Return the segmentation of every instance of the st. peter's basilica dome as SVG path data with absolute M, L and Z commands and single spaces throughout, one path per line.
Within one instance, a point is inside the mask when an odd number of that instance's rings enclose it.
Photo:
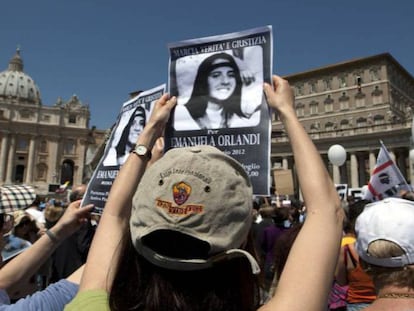
M 31 77 L 23 72 L 23 62 L 20 56 L 20 51 L 18 48 L 15 55 L 12 58 L 9 63 L 8 69 L 4 71 L 0 72 L 0 98 L 14 98 L 18 100 L 18 102 L 32 104 L 37 105 L 41 105 L 41 101 L 39 88 L 35 83 Z

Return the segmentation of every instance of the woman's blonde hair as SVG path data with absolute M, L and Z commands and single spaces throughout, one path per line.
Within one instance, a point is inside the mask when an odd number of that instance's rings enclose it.
M 414 266 L 413 264 L 402 267 L 395 268 L 375 266 L 362 261 L 363 266 L 372 277 L 376 288 L 378 289 L 390 285 L 408 288 L 414 290 Z M 386 240 L 377 240 L 370 243 L 367 251 L 370 256 L 381 258 L 397 257 L 404 254 L 404 250 L 394 242 Z

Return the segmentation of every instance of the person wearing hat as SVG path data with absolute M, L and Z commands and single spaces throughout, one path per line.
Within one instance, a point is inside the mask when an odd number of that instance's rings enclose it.
M 35 191 L 32 186 L 22 185 L 4 185 L 0 187 L 0 229 L 2 238 L 1 241 L 1 249 L 2 251 L 9 248 L 22 248 L 22 243 L 21 236 L 16 239 L 10 237 L 14 237 L 11 233 L 15 231 L 17 225 L 21 225 L 26 222 L 30 222 L 31 218 L 32 217 L 23 210 L 32 204 L 36 197 Z M 5 256 L 9 257 L 13 254 L 9 253 Z M 23 233 L 19 229 L 19 233 Z M 14 245 L 16 241 L 18 245 Z M 23 243 L 26 245 L 31 243 Z M 1 261 L 2 263 L 3 256 Z
M 409 200 L 398 198 L 386 198 L 386 199 L 369 204 L 365 206 L 364 210 L 357 219 L 356 224 L 356 233 L 357 237 L 356 248 L 360 258 L 361 264 L 372 277 L 377 294 L 377 299 L 368 307 L 362 310 L 372 311 L 387 310 L 399 311 L 414 310 L 414 202 Z
M 56 224 L 37 240 L 34 244 L 18 255 L 7 262 L 0 270 L 0 310 L 41 310 L 45 311 L 52 310 L 62 310 L 65 304 L 69 302 L 75 295 L 77 291 L 82 269 L 73 274 L 66 280 L 62 280 L 54 284 L 50 285 L 43 291 L 39 292 L 10 304 L 9 294 L 15 291 L 24 282 L 35 274 L 41 265 L 45 262 L 60 243 L 78 229 L 93 208 L 91 204 L 80 209 L 80 200 L 69 205 L 69 206 L 64 214 Z M 35 197 L 33 188 L 28 186 L 14 185 L 0 187 L 0 215 L 6 215 L 27 207 Z M 7 222 L 3 222 L 1 230 L 3 233 L 11 229 Z M 1 220 L 5 216 L 0 216 Z
M 78 294 L 64 310 L 232 310 L 298 310 L 319 311 L 325 308 L 340 245 L 343 214 L 335 188 L 318 152 L 296 116 L 293 104 L 293 94 L 288 82 L 277 76 L 273 76 L 273 86 L 265 84 L 264 89 L 270 106 L 277 110 L 289 136 L 304 197 L 308 210 L 308 216 L 293 246 L 279 283 L 275 296 L 265 305 L 260 307 L 258 280 L 259 267 L 251 251 L 253 243 L 247 239 L 252 221 L 252 184 L 240 163 L 212 146 L 200 146 L 171 149 L 159 160 L 145 170 L 151 156 L 148 152 L 162 133 L 171 111 L 176 104 L 176 98 L 165 94 L 156 103 L 149 121 L 137 141 L 133 156 L 128 157 L 113 184 L 90 250 Z

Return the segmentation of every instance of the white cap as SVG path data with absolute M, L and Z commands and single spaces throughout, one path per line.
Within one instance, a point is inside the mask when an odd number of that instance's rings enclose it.
M 414 264 L 414 202 L 398 198 L 386 198 L 386 199 L 372 203 L 366 205 L 363 212 L 358 216 L 355 227 L 357 238 L 356 246 L 359 256 L 368 263 L 379 266 L 386 267 L 402 267 L 406 265 Z M 405 254 L 397 257 L 381 258 L 375 257 L 368 253 L 368 248 L 371 243 L 378 240 L 386 240 L 395 243 L 403 249 Z

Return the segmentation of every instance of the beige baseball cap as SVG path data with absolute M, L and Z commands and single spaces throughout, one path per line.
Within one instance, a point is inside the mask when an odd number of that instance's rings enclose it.
M 154 265 L 173 270 L 198 270 L 212 267 L 216 262 L 236 257 L 244 257 L 249 260 L 254 274 L 260 273 L 260 269 L 253 256 L 241 248 L 245 242 L 252 223 L 252 187 L 248 176 L 239 162 L 212 146 L 197 146 L 195 147 L 175 148 L 170 150 L 146 171 L 133 198 L 133 207 L 130 222 L 130 227 L 133 243 L 137 251 Z

